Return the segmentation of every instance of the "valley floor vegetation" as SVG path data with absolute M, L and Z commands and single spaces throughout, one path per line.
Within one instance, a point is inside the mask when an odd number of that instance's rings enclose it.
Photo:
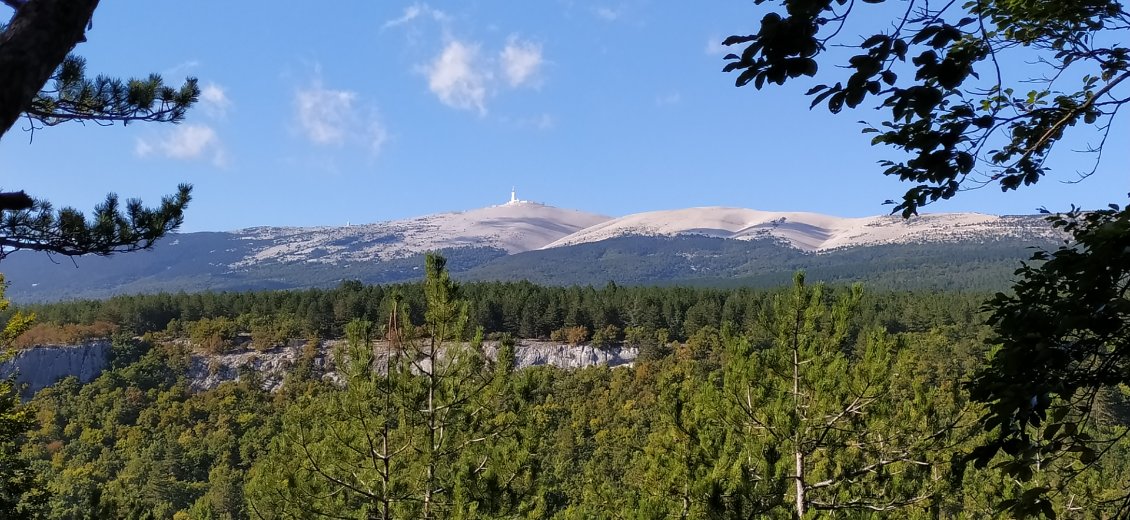
M 1114 518 L 1130 481 L 1125 395 L 1113 391 L 1099 397 L 1094 418 L 1083 426 L 1096 439 L 1112 439 L 1099 459 L 1060 458 L 1032 467 L 1028 480 L 1016 479 L 994 464 L 976 468 L 971 453 L 991 439 L 977 420 L 986 413 L 963 386 L 985 362 L 991 336 L 979 307 L 987 295 L 939 292 L 866 292 L 860 287 L 827 287 L 797 275 L 790 285 L 776 290 L 619 287 L 546 287 L 525 283 L 453 283 L 439 256 L 428 256 L 424 283 L 380 287 L 347 282 L 332 290 L 147 295 L 26 307 L 6 320 L 28 330 L 21 345 L 113 334 L 111 367 L 89 385 L 67 379 L 20 404 L 7 388 L 0 424 L 7 440 L 0 448 L 0 510 L 6 518 L 296 519 L 301 518 L 982 518 L 1006 516 L 1005 509 L 1033 492 L 1048 496 L 1047 508 L 1065 518 Z M 212 390 L 191 392 L 186 376 L 189 353 L 272 348 L 292 338 L 307 338 L 310 346 L 275 393 L 264 390 L 254 371 Z M 631 367 L 513 369 L 513 337 L 544 338 L 605 348 L 638 347 L 640 356 Z M 324 338 L 346 338 L 332 358 L 337 378 L 316 377 L 313 351 Z

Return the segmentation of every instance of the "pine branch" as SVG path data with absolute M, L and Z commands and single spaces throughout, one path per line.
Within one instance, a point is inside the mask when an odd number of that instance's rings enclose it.
M 0 136 L 6 133 L 18 119 L 75 45 L 84 39 L 85 31 L 99 0 L 37 0 L 30 2 L 15 0 L 4 0 L 6 4 L 16 8 L 16 13 L 0 35 L 0 75 L 4 80 L 0 85 Z
M 165 197 L 158 208 L 146 208 L 136 199 L 127 201 L 125 209 L 121 208 L 116 195 L 110 194 L 104 203 L 96 207 L 92 218 L 87 219 L 82 212 L 69 208 L 56 211 L 45 201 L 35 201 L 30 209 L 14 211 L 0 211 L 0 260 L 18 249 L 74 256 L 91 254 L 102 256 L 151 248 L 158 239 L 175 230 L 183 223 L 183 214 L 191 198 L 191 185 L 181 184 L 176 195 Z M 17 195 L 12 198 L 21 204 L 26 202 Z M 0 194 L 0 205 L 6 200 Z

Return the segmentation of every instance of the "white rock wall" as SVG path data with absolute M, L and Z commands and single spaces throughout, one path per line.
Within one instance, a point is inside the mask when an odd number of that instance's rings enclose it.
M 112 343 L 108 340 L 97 340 L 76 346 L 52 345 L 35 347 L 19 351 L 14 357 L 0 364 L 0 377 L 8 377 L 14 375 L 17 385 L 24 386 L 20 395 L 29 396 L 69 376 L 75 376 L 83 383 L 88 383 L 97 377 L 108 367 Z
M 108 367 L 111 345 L 107 339 L 74 346 L 42 346 L 21 351 L 13 358 L 0 364 L 0 377 L 7 377 L 15 373 L 17 384 L 26 385 L 21 394 L 26 397 L 69 376 L 76 376 L 80 382 L 87 383 L 95 379 Z M 305 342 L 300 340 L 265 352 L 246 350 L 215 356 L 193 355 L 187 375 L 193 390 L 200 391 L 214 388 L 225 381 L 238 381 L 243 373 L 254 371 L 262 380 L 265 389 L 274 390 L 281 386 L 285 377 L 300 360 Z M 637 349 L 620 347 L 601 349 L 586 345 L 578 346 L 534 340 L 521 340 L 516 347 L 516 369 L 538 366 L 553 366 L 565 369 L 571 369 L 601 365 L 613 367 L 631 365 L 638 354 Z M 332 352 L 340 341 L 329 341 L 322 344 L 313 362 L 314 376 L 335 380 L 339 379 L 332 366 Z M 488 356 L 493 357 L 496 351 L 494 343 L 489 342 L 484 346 Z

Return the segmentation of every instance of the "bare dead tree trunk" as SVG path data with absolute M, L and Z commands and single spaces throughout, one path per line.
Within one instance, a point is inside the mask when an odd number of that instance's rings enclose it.
M 84 33 L 99 0 L 31 0 L 18 7 L 7 27 L 0 35 L 0 93 L 0 138 L 12 127 L 69 52 L 80 42 L 84 40 Z
M 798 432 L 793 434 L 793 451 L 796 455 L 797 463 L 797 518 L 805 518 L 805 453 L 801 449 L 799 427 Z M 800 416 L 801 412 L 800 405 L 800 363 L 799 354 L 797 351 L 797 345 L 793 343 L 792 358 L 792 379 L 793 413 Z
M 797 518 L 801 518 L 805 515 L 806 509 L 806 488 L 804 480 L 804 455 L 798 448 L 795 453 L 796 487 L 796 493 L 795 506 Z
M 795 478 L 795 502 L 796 518 L 803 518 L 806 510 L 806 499 L 805 494 L 806 490 L 804 464 L 805 455 L 801 444 L 800 433 L 801 428 L 799 426 L 794 432 Z M 793 378 L 793 389 L 794 411 L 799 423 L 804 422 L 800 420 L 804 412 L 800 400 L 800 379 L 799 338 L 802 316 L 802 311 L 799 305 L 796 313 L 792 336 Z

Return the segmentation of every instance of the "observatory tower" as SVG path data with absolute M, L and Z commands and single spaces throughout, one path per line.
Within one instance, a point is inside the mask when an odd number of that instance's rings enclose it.
M 516 192 L 516 188 L 512 187 L 510 198 L 506 203 L 502 204 L 502 206 L 509 206 L 525 204 L 544 205 L 541 203 L 529 200 L 523 200 L 518 198 Z

